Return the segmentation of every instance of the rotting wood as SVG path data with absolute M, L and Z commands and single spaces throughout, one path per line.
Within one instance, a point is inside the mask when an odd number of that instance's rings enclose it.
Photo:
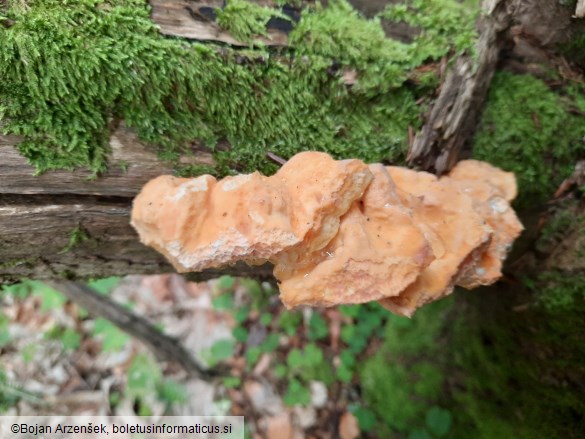
M 483 0 L 482 5 L 483 12 L 478 23 L 479 38 L 476 59 L 470 54 L 463 54 L 453 65 L 440 89 L 439 95 L 429 113 L 423 128 L 417 133 L 409 151 L 408 158 L 411 163 L 425 170 L 439 174 L 447 172 L 459 159 L 467 157 L 471 151 L 471 140 L 481 113 L 487 92 L 498 61 L 501 48 L 506 44 L 510 53 L 525 62 L 530 62 L 530 56 L 536 52 L 549 53 L 556 45 L 564 43 L 585 32 L 585 20 L 577 20 L 573 15 L 574 10 L 557 1 L 542 1 L 537 8 L 525 0 Z M 509 35 L 508 29 L 513 26 L 515 35 Z
M 130 225 L 131 198 L 60 195 L 30 195 L 26 196 L 0 195 L 0 281 L 9 282 L 24 278 L 44 279 L 58 277 L 94 278 L 133 273 L 139 274 L 171 272 L 175 271 L 161 255 L 140 243 L 134 230 Z M 189 275 L 191 280 L 205 280 L 228 274 L 266 279 L 271 278 L 271 266 L 251 267 L 242 264 L 223 269 L 209 270 Z M 72 233 L 77 230 L 84 237 L 71 247 L 69 241 Z
M 0 136 L 0 156 L 2 160 L 0 167 L 0 194 L 65 194 L 133 197 L 148 180 L 162 174 L 172 173 L 172 167 L 169 163 L 160 160 L 153 148 L 148 148 L 140 142 L 135 134 L 127 128 L 120 127 L 110 136 L 110 146 L 112 154 L 108 171 L 98 178 L 92 178 L 91 172 L 86 170 L 64 171 L 50 171 L 38 176 L 34 175 L 35 171 L 25 158 L 19 154 L 15 146 L 20 142 L 20 138 L 13 136 Z M 199 164 L 214 165 L 211 153 L 199 149 L 194 156 L 183 160 L 190 160 L 189 164 Z
M 575 17 L 580 18 L 581 18 L 585 17 L 585 0 L 578 0 L 577 3 L 575 11 Z
M 167 35 L 202 41 L 211 41 L 224 43 L 235 46 L 247 46 L 250 44 L 238 40 L 225 31 L 215 22 L 213 9 L 223 6 L 222 0 L 204 0 L 199 2 L 176 0 L 151 0 L 150 4 L 152 8 L 151 19 L 159 25 L 161 33 Z M 287 33 L 279 29 L 267 28 L 268 37 L 260 36 L 254 37 L 254 41 L 270 46 L 287 46 L 288 42 Z M 261 5 L 270 5 L 270 2 L 262 1 L 255 1 Z
M 448 171 L 457 161 L 465 142 L 471 138 L 479 117 L 496 65 L 501 45 L 501 33 L 508 27 L 508 16 L 504 9 L 504 2 L 497 1 L 485 3 L 492 3 L 491 10 L 480 19 L 479 28 L 480 35 L 477 47 L 477 59 L 471 54 L 462 55 L 455 63 L 443 83 L 438 97 L 432 108 L 425 124 L 415 138 L 408 155 L 408 160 L 425 170 L 442 174 Z

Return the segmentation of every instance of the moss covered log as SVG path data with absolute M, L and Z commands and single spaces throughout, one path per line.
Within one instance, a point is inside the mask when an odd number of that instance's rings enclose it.
M 422 65 L 470 49 L 474 44 L 473 13 L 452 0 L 437 0 L 413 3 L 429 19 L 417 20 L 414 10 L 395 7 L 384 10 L 385 17 L 412 22 L 421 32 L 410 44 L 386 38 L 379 19 L 365 20 L 344 0 L 330 1 L 328 7 L 307 8 L 289 36 L 290 46 L 279 51 L 255 42 L 243 49 L 164 38 L 150 19 L 148 5 L 145 1 L 89 0 L 39 0 L 26 2 L 9 2 L 0 19 L 11 25 L 0 28 L 0 95 L 4 132 L 24 137 L 18 149 L 41 172 L 52 169 L 85 167 L 97 174 L 106 170 L 110 151 L 107 137 L 120 119 L 138 134 L 140 139 L 159 151 L 161 158 L 177 162 L 180 155 L 189 154 L 193 142 L 201 142 L 214 153 L 215 168 L 182 169 L 183 174 L 210 171 L 218 175 L 259 169 L 270 174 L 275 167 L 264 158 L 267 150 L 286 157 L 307 149 L 327 151 L 338 157 L 357 157 L 370 161 L 402 162 L 407 148 L 408 127 L 418 128 L 425 101 L 418 101 L 437 84 L 436 71 Z M 249 38 L 261 29 L 242 22 L 242 16 L 230 12 L 237 4 L 230 2 L 218 15 L 219 24 Z M 268 10 L 255 5 L 249 8 L 265 10 L 261 23 L 271 16 Z

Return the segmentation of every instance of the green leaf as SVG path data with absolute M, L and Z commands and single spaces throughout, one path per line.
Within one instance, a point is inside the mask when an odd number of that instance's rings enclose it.
M 223 275 L 225 276 L 222 276 L 218 279 L 217 284 L 218 288 L 225 291 L 226 290 L 232 291 L 235 283 L 235 279 L 231 276 L 227 275 Z
M 64 295 L 45 284 L 41 282 L 37 281 L 30 281 L 33 293 L 41 298 L 41 311 L 49 311 L 53 309 L 61 308 L 65 304 L 67 300 Z
M 449 431 L 451 427 L 452 421 L 452 416 L 450 411 L 435 406 L 427 411 L 426 418 L 426 424 L 430 431 L 436 435 L 440 437 L 446 435 Z
M 298 312 L 284 311 L 281 315 L 278 322 L 279 326 L 283 329 L 288 336 L 292 336 L 296 334 L 299 326 L 302 320 L 302 315 Z
M 259 346 L 253 346 L 248 349 L 245 354 L 246 360 L 248 364 L 249 367 L 253 367 L 257 362 L 259 359 L 262 352 Z
M 245 322 L 248 318 L 248 316 L 250 311 L 249 307 L 243 307 L 233 311 L 233 316 L 237 324 L 241 324 Z
M 361 406 L 353 405 L 349 407 L 349 409 L 358 421 L 360 428 L 363 432 L 370 432 L 376 424 L 376 417 L 374 413 L 369 409 Z
M 260 345 L 260 349 L 264 352 L 266 353 L 271 352 L 277 349 L 280 343 L 280 335 L 278 334 L 273 333 L 268 336 Z
M 87 285 L 92 288 L 102 295 L 106 295 L 110 294 L 113 289 L 118 285 L 120 281 L 120 277 L 109 277 L 100 279 L 90 280 Z
M 309 327 L 308 336 L 309 340 L 314 341 L 320 340 L 328 336 L 329 330 L 327 323 L 319 313 L 313 312 L 310 318 L 309 323 Z
M 137 354 L 134 358 L 127 372 L 127 387 L 129 392 L 136 396 L 144 396 L 154 393 L 162 378 L 162 373 L 158 365 L 155 361 L 145 354 Z
M 235 345 L 234 340 L 228 339 L 216 341 L 211 347 L 210 351 L 212 363 L 217 363 L 221 361 L 225 360 L 233 356 L 234 352 Z
M 357 305 L 342 305 L 338 307 L 338 308 L 341 314 L 347 317 L 351 318 L 355 318 L 358 316 L 359 312 L 359 306 Z
M 298 380 L 293 379 L 289 383 L 289 385 L 283 397 L 283 401 L 286 405 L 290 406 L 299 405 L 308 405 L 311 400 L 311 394 L 309 389 L 301 384 Z
M 348 350 L 344 350 L 340 353 L 340 357 L 342 364 L 343 364 L 349 368 L 353 367 L 355 364 L 355 358 L 353 354 Z
M 271 323 L 272 319 L 273 318 L 271 313 L 265 312 L 260 316 L 260 324 L 264 326 L 268 326 Z
M 367 340 L 364 336 L 360 335 L 356 335 L 353 339 L 350 340 L 349 347 L 350 351 L 355 355 L 356 355 L 363 351 L 363 350 L 367 345 Z
M 98 318 L 94 321 L 94 325 L 92 333 L 102 339 L 102 352 L 113 352 L 121 350 L 131 339 L 130 337 L 108 320 L 103 318 Z
M 9 320 L 7 316 L 0 311 L 0 347 L 2 347 L 8 343 L 11 339 L 11 336 L 9 330 Z
M 350 383 L 353 377 L 353 372 L 350 368 L 343 364 L 342 364 L 336 369 L 336 374 L 339 380 L 345 383 Z
M 279 379 L 285 377 L 287 373 L 287 369 L 285 365 L 283 364 L 279 364 L 274 367 L 273 372 L 274 376 Z
M 305 346 L 304 353 L 304 360 L 306 365 L 311 366 L 316 366 L 322 363 L 324 358 L 322 350 L 313 343 L 310 343 Z
M 237 326 L 232 330 L 232 334 L 237 341 L 243 343 L 247 341 L 249 335 L 248 330 L 243 327 L 239 326 Z
M 241 379 L 238 377 L 234 377 L 228 376 L 230 377 L 225 377 L 223 380 L 223 384 L 225 388 L 236 388 L 240 387 L 241 383 Z
M 29 363 L 34 359 L 34 355 L 38 348 L 38 344 L 34 343 L 30 343 L 26 345 L 21 349 L 21 355 L 25 363 Z
M 294 369 L 298 369 L 304 365 L 305 364 L 303 355 L 302 354 L 300 350 L 296 348 L 295 348 L 291 350 L 287 356 L 287 363 L 289 367 L 290 368 L 294 370 Z
M 220 295 L 213 298 L 212 303 L 213 308 L 217 310 L 228 310 L 233 309 L 234 305 L 233 298 L 233 293 L 225 293 Z
M 1 290 L 2 293 L 8 294 L 14 297 L 23 299 L 27 297 L 30 293 L 31 281 L 25 280 L 25 281 L 17 283 L 13 285 L 2 285 Z
M 60 337 L 60 340 L 65 350 L 75 350 L 80 346 L 81 338 L 80 334 L 73 329 L 68 328 L 64 330 Z
M 420 429 L 412 431 L 409 435 L 407 439 L 432 439 L 431 437 L 425 429 Z
M 348 344 L 349 345 L 354 338 L 356 333 L 356 327 L 353 325 L 346 325 L 341 328 L 340 336 L 341 340 Z
M 189 395 L 185 387 L 180 383 L 172 379 L 164 379 L 160 385 L 158 391 L 158 395 L 161 400 L 173 404 L 177 403 L 180 404 L 187 402 L 189 399 Z

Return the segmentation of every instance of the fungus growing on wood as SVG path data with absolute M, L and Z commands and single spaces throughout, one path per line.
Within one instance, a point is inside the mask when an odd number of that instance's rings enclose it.
M 289 308 L 299 305 L 328 306 L 339 304 L 362 303 L 396 296 L 419 277 L 420 273 L 434 259 L 431 249 L 422 231 L 415 223 L 409 210 L 402 205 L 389 174 L 381 164 L 368 166 L 375 177 L 360 201 L 354 203 L 346 214 L 342 217 L 339 232 L 324 249 L 306 256 L 306 262 L 292 269 L 289 265 L 286 274 L 278 263 L 275 267 L 275 275 L 280 281 L 281 300 Z
M 205 175 L 191 179 L 161 176 L 149 182 L 135 199 L 132 214 L 132 224 L 138 231 L 142 242 L 162 252 L 180 272 L 197 271 L 213 267 L 219 267 L 243 260 L 253 265 L 275 260 L 285 248 L 289 253 L 289 259 L 295 260 L 308 251 L 314 251 L 326 245 L 336 235 L 339 225 L 339 217 L 345 213 L 353 201 L 360 198 L 373 177 L 366 165 L 358 160 L 336 161 L 326 154 L 315 152 L 299 153 L 270 178 L 257 173 L 227 177 L 218 182 L 213 176 Z
M 487 243 L 490 238 L 491 230 L 473 207 L 473 200 L 461 191 L 454 183 L 447 179 L 439 179 L 432 174 L 395 167 L 388 167 L 389 172 L 396 185 L 400 190 L 404 204 L 410 207 L 415 221 L 424 228 L 435 258 L 421 274 L 416 281 L 397 297 L 385 299 L 380 303 L 397 314 L 409 316 L 419 307 L 451 293 L 455 284 L 456 277 L 463 263 L 473 251 Z
M 164 254 L 180 272 L 195 271 L 227 265 L 242 260 L 250 264 L 273 262 L 275 277 L 280 281 L 281 299 L 287 307 L 302 305 L 321 306 L 378 301 L 394 313 L 409 316 L 420 306 L 449 294 L 456 285 L 470 288 L 495 282 L 501 275 L 502 262 L 522 227 L 509 203 L 516 195 L 515 177 L 485 163 L 470 160 L 459 163 L 449 175 L 438 178 L 432 174 L 378 164 L 366 165 L 358 160 L 335 161 L 325 153 L 305 152 L 292 157 L 274 176 L 267 177 L 257 173 L 228 177 L 218 181 L 208 174 L 191 180 L 162 176 L 148 183 L 135 200 L 131 220 L 142 241 Z

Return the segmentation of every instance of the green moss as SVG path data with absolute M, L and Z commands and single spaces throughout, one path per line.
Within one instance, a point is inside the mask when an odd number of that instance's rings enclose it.
M 304 10 L 301 20 L 290 35 L 290 43 L 299 55 L 309 55 L 316 54 L 337 61 L 341 68 L 356 69 L 359 76 L 358 87 L 363 90 L 386 88 L 386 90 L 400 86 L 406 80 L 408 69 L 412 67 L 407 45 L 398 41 L 386 38 L 379 19 L 366 20 L 344 0 L 332 0 L 325 8 L 317 4 L 317 8 Z
M 456 292 L 455 297 L 425 306 L 410 320 L 392 317 L 387 324 L 381 346 L 373 356 L 365 361 L 360 374 L 363 398 L 379 420 L 378 437 L 401 438 L 421 429 L 429 430 L 430 426 L 425 424 L 425 416 L 438 404 L 453 415 L 453 424 L 446 437 L 454 439 L 490 439 L 501 437 L 518 439 L 547 438 L 579 438 L 585 425 L 582 415 L 585 409 L 578 384 L 584 377 L 585 346 L 582 342 L 583 314 L 585 301 L 582 296 L 576 299 L 571 307 L 551 312 L 544 308 L 532 307 L 523 312 L 513 311 L 519 299 L 532 297 L 525 291 L 499 287 L 475 292 Z M 583 277 L 572 277 L 572 287 L 585 286 Z
M 474 142 L 474 158 L 488 161 L 506 170 L 515 172 L 518 179 L 520 196 L 518 201 L 521 206 L 533 202 L 542 202 L 550 198 L 561 182 L 571 174 L 578 159 L 585 154 L 585 144 L 582 140 L 585 135 L 585 119 L 581 113 L 569 111 L 574 106 L 582 109 L 585 104 L 585 97 L 582 89 L 568 88 L 563 95 L 555 94 L 543 81 L 527 75 L 516 75 L 506 72 L 500 72 L 495 75 L 489 94 L 487 106 Z
M 466 309 L 467 317 L 460 321 L 452 339 L 452 349 L 458 353 L 454 358 L 457 362 L 456 373 L 465 376 L 463 387 L 453 389 L 454 403 L 465 408 L 465 414 L 459 418 L 453 438 L 475 437 L 479 438 L 508 437 L 527 439 L 536 437 L 557 438 L 579 438 L 585 425 L 582 415 L 585 405 L 576 386 L 571 386 L 567 382 L 579 382 L 584 376 L 583 362 L 585 355 L 582 339 L 582 314 L 585 309 L 585 300 L 577 301 L 572 308 L 561 313 L 553 313 L 537 308 L 522 312 L 511 311 L 512 303 L 507 297 L 519 296 L 518 292 L 502 289 L 497 292 L 493 290 L 474 298 L 472 308 Z
M 539 303 L 547 310 L 553 312 L 560 312 L 569 310 L 574 307 L 576 303 L 585 300 L 585 274 L 572 274 L 560 271 L 548 271 L 539 275 L 537 279 L 537 285 L 539 285 L 538 298 Z
M 217 17 L 217 24 L 241 42 L 250 42 L 253 36 L 267 36 L 266 26 L 269 20 L 273 17 L 279 17 L 285 19 L 289 18 L 277 10 L 272 8 L 264 7 L 246 0 L 228 0 L 225 7 L 216 9 Z
M 61 254 L 66 253 L 70 251 L 74 248 L 91 238 L 87 232 L 80 225 L 72 230 L 70 234 L 68 244 L 58 253 Z
M 430 59 L 437 60 L 453 51 L 460 53 L 465 51 L 475 54 L 476 50 L 475 45 L 477 34 L 474 23 L 478 12 L 477 8 L 458 1 L 448 0 L 412 0 L 406 4 L 400 3 L 387 6 L 380 16 L 395 22 L 403 22 L 417 28 L 419 32 L 412 43 L 408 45 L 408 55 L 411 65 L 418 65 Z
M 295 46 L 293 51 L 235 50 L 211 44 L 188 43 L 180 40 L 164 38 L 150 19 L 145 0 L 32 0 L 27 2 L 11 1 L 4 14 L 14 23 L 9 29 L 0 28 L 0 114 L 5 123 L 4 132 L 25 136 L 17 148 L 41 172 L 49 169 L 87 167 L 96 173 L 106 170 L 109 151 L 108 140 L 113 120 L 123 119 L 146 144 L 156 145 L 161 158 L 177 162 L 181 154 L 189 153 L 195 140 L 213 149 L 217 175 L 256 170 L 271 173 L 278 167 L 266 159 L 266 152 L 270 151 L 287 158 L 302 150 L 323 150 L 339 157 L 355 157 L 370 161 L 400 162 L 405 155 L 408 125 L 418 126 L 421 107 L 416 105 L 417 91 L 404 82 L 417 61 L 409 58 L 407 45 L 385 39 L 379 22 L 362 18 L 343 1 L 330 2 L 330 8 L 307 11 L 290 37 Z M 348 88 L 341 80 L 343 71 L 335 68 L 335 59 L 346 68 L 358 71 L 358 84 Z M 219 139 L 230 148 L 215 148 Z
M 441 355 L 439 340 L 447 314 L 452 305 L 452 300 L 444 300 L 421 309 L 412 320 L 391 316 L 386 327 L 382 345 L 375 355 L 366 361 L 360 373 L 360 380 L 365 401 L 381 421 L 380 430 L 384 432 L 380 437 L 390 437 L 397 432 L 407 433 L 421 427 L 426 412 L 441 399 L 441 390 L 444 379 L 444 363 L 445 357 Z
M 581 66 L 585 66 L 585 35 L 581 34 L 582 35 L 577 35 L 568 42 L 560 46 L 560 50 L 567 58 L 581 65 Z

